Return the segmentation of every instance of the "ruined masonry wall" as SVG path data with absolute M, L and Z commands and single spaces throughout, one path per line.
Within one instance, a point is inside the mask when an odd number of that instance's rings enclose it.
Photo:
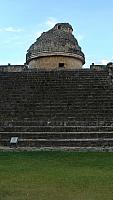
M 82 63 L 79 59 L 71 58 L 73 57 L 68 58 L 70 57 L 58 56 L 50 56 L 46 57 L 42 57 L 34 59 L 29 62 L 29 68 L 47 69 L 59 69 L 59 63 L 64 63 L 64 68 L 67 69 L 78 69 L 82 68 Z

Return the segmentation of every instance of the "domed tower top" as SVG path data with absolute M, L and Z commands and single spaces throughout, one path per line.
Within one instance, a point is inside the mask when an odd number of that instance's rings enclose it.
M 72 33 L 73 29 L 71 25 L 68 23 L 57 23 L 54 27 L 53 29 L 59 30 L 57 29 L 65 31 L 69 33 Z
M 36 42 L 30 46 L 30 47 L 27 52 L 26 59 L 26 63 L 32 68 L 43 68 L 47 69 L 50 68 L 55 69 L 61 66 L 67 68 L 71 69 L 76 68 L 81 68 L 82 66 L 85 62 L 85 58 L 80 46 L 79 46 L 77 41 L 73 35 L 73 33 L 72 35 L 73 30 L 72 26 L 68 23 L 57 23 L 53 28 L 46 32 L 43 32 L 39 38 L 37 38 Z

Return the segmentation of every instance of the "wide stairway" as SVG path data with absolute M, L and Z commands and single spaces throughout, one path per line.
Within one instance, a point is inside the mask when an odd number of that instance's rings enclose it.
M 81 70 L 68 71 L 63 70 L 59 71 L 43 71 L 29 70 L 21 72 L 1 72 L 0 75 L 0 146 L 10 146 L 10 141 L 11 137 L 18 137 L 18 147 L 27 147 L 48 148 L 71 149 L 80 150 L 84 149 L 99 150 L 111 150 L 113 147 L 113 87 L 109 80 L 108 71 L 99 71 L 87 69 L 83 69 Z

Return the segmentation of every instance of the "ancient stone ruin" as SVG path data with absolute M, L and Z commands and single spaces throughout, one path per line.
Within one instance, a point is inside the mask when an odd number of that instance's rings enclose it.
M 67 23 L 58 23 L 51 30 L 44 32 L 28 50 L 26 57 L 26 63 L 23 65 L 13 65 L 9 64 L 6 66 L 0 66 L 0 147 L 10 147 L 10 141 L 17 141 L 16 147 L 20 148 L 23 147 L 27 148 L 32 147 L 48 149 L 63 149 L 84 150 L 113 151 L 113 64 L 109 62 L 107 66 L 91 64 L 90 69 L 82 69 L 82 66 L 85 62 L 85 57 L 76 39 L 72 34 L 73 29 L 71 25 Z
M 61 68 L 70 69 L 74 69 L 81 68 L 82 66 L 85 62 L 84 54 L 82 52 L 80 46 L 79 46 L 77 41 L 73 35 L 72 36 L 72 32 L 73 30 L 71 25 L 67 23 L 60 23 L 58 24 L 57 24 L 50 30 L 46 32 L 42 33 L 42 35 L 37 39 L 35 43 L 31 45 L 32 46 L 28 49 L 27 58 L 26 56 L 27 64 L 28 64 L 30 68 L 47 69 L 56 69 Z

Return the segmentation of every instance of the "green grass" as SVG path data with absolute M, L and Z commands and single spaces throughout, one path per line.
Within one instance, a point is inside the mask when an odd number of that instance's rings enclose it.
M 113 153 L 95 153 L 87 152 L 89 153 L 71 152 L 0 152 L 0 200 L 113 200 Z

